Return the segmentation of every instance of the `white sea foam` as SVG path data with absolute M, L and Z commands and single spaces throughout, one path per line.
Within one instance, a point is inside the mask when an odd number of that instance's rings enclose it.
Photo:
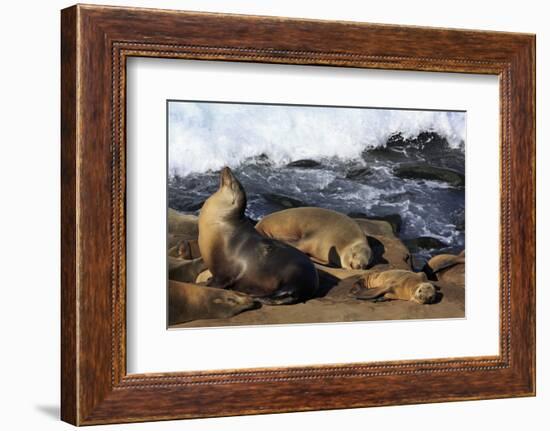
M 466 131 L 466 114 L 462 112 L 422 111 L 381 109 L 313 107 L 193 102 L 169 102 L 169 174 L 183 176 L 194 172 L 198 173 L 218 169 L 226 165 L 232 167 L 238 166 L 244 159 L 265 154 L 273 163 L 282 164 L 301 159 L 316 159 L 336 157 L 345 160 L 359 158 L 363 149 L 384 146 L 390 136 L 398 132 L 405 138 L 414 138 L 421 132 L 432 131 L 447 139 L 451 147 L 458 148 L 464 144 Z

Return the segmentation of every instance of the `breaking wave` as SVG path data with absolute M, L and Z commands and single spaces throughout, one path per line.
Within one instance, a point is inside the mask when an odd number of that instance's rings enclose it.
M 422 133 L 433 133 L 445 139 L 451 149 L 464 149 L 466 113 L 462 112 L 359 108 L 324 107 L 196 102 L 169 102 L 169 176 L 185 176 L 192 173 L 202 173 L 228 166 L 235 168 L 247 159 L 263 155 L 278 167 L 296 160 L 307 159 L 319 160 L 336 159 L 342 161 L 358 159 L 366 149 L 385 147 L 390 137 L 399 134 L 405 140 L 414 139 Z

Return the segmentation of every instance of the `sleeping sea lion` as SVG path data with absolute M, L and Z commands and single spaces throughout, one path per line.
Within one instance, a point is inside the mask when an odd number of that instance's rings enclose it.
M 319 263 L 330 264 L 347 269 L 366 269 L 372 261 L 372 251 L 360 226 L 352 219 L 346 215 L 327 209 L 311 207 L 299 207 L 276 212 L 266 216 L 256 225 L 256 229 L 263 235 L 267 237 L 277 239 L 293 246 L 310 256 Z
M 184 235 L 190 239 L 198 237 L 198 219 L 196 215 L 182 213 L 171 208 L 168 208 L 167 222 L 168 226 L 168 233 L 171 234 Z
M 195 280 L 200 273 L 206 269 L 206 266 L 202 258 L 188 260 L 176 258 L 169 256 L 168 259 L 168 279 L 181 282 L 195 282 Z
M 343 280 L 354 276 L 358 276 L 363 275 L 369 272 L 372 272 L 372 270 L 360 270 L 337 268 L 331 267 L 315 263 L 315 266 L 318 272 L 322 272 L 330 275 L 335 278 L 339 280 Z
M 227 166 L 221 171 L 219 189 L 205 201 L 199 215 L 199 248 L 206 265 L 213 275 L 210 285 L 233 289 L 259 298 L 264 303 L 273 305 L 290 304 L 304 301 L 312 297 L 318 289 L 318 276 L 313 264 L 305 254 L 295 248 L 276 240 L 264 237 L 256 230 L 251 222 L 245 217 L 246 195 L 242 185 Z
M 436 288 L 433 284 L 429 283 L 425 273 L 416 273 L 405 270 L 388 270 L 386 271 L 367 273 L 355 282 L 350 292 L 351 296 L 360 299 L 374 299 L 378 298 L 408 300 L 421 304 L 429 304 L 435 302 L 439 296 Z
M 201 257 L 200 251 L 198 245 L 198 239 L 189 239 L 184 237 L 180 235 L 168 235 L 168 256 L 184 259 L 193 259 Z
M 248 295 L 238 292 L 174 281 L 169 281 L 169 309 L 168 317 L 169 325 L 200 319 L 228 318 L 247 310 L 259 308 L 261 305 L 258 300 Z
M 437 255 L 431 258 L 426 264 L 422 270 L 427 274 L 429 279 L 445 282 L 450 282 L 464 286 L 465 280 L 465 253 L 463 250 L 459 255 L 445 254 Z

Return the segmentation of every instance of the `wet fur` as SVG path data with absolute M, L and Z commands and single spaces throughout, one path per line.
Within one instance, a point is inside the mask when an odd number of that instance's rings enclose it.
M 189 283 L 169 281 L 169 325 L 200 319 L 228 318 L 247 310 L 259 308 L 261 305 L 259 301 L 245 294 L 216 288 L 212 288 Z
M 431 303 L 435 302 L 438 296 L 436 287 L 428 281 L 425 273 L 416 273 L 404 270 L 388 270 L 384 271 L 367 273 L 356 282 L 350 292 L 352 296 L 358 299 L 373 300 L 382 298 L 385 299 L 395 299 L 411 301 L 423 303 Z M 425 300 L 421 301 L 418 291 L 420 288 L 431 293 Z
M 327 209 L 311 207 L 301 207 L 280 211 L 267 215 L 256 225 L 256 229 L 264 236 L 282 241 L 299 249 L 317 262 L 347 269 L 366 269 L 372 261 L 372 251 L 359 225 L 351 218 L 343 214 Z
M 295 248 L 282 242 L 264 237 L 256 231 L 253 225 L 244 215 L 246 204 L 246 195 L 241 185 L 229 169 L 225 167 L 220 176 L 220 187 L 203 205 L 199 218 L 199 247 L 206 264 L 214 277 L 208 284 L 245 293 L 259 298 L 265 303 L 270 305 L 289 304 L 304 301 L 312 297 L 318 289 L 318 276 L 313 264 L 307 256 Z

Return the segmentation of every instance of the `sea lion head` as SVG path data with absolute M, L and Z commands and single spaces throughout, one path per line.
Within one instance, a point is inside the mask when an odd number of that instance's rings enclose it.
M 214 202 L 219 215 L 229 217 L 243 217 L 247 204 L 246 194 L 242 185 L 234 175 L 229 167 L 224 167 L 220 173 L 220 181 L 218 190 L 206 201 Z
M 260 308 L 262 304 L 258 299 L 246 294 L 240 292 L 220 289 L 212 300 L 212 307 L 216 309 L 216 316 L 219 318 L 225 318 L 233 316 L 244 311 Z
M 423 282 L 418 285 L 411 300 L 420 304 L 430 304 L 436 301 L 437 295 L 437 290 L 432 284 L 427 282 Z
M 342 267 L 352 269 L 358 270 L 362 270 L 367 269 L 370 263 L 372 256 L 372 252 L 369 246 L 365 244 L 360 243 L 352 246 L 344 252 L 341 258 Z

